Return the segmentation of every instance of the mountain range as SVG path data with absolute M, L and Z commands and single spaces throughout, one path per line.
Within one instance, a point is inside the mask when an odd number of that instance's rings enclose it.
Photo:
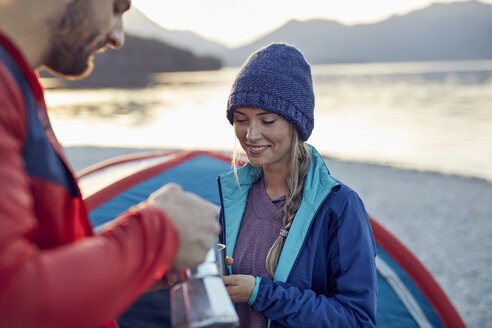
M 461 60 L 492 59 L 492 6 L 475 0 L 465 2 L 435 3 L 425 8 L 413 11 L 404 15 L 395 15 L 383 21 L 370 24 L 345 25 L 335 21 L 319 19 L 304 21 L 291 20 L 276 30 L 247 45 L 231 49 L 217 42 L 208 40 L 191 31 L 180 31 L 165 29 L 153 22 L 134 7 L 125 18 L 125 27 L 128 33 L 143 37 L 154 38 L 181 48 L 187 49 L 198 55 L 210 55 L 220 58 L 225 66 L 238 66 L 255 50 L 272 42 L 284 42 L 295 45 L 302 51 L 309 62 L 313 64 L 359 62 L 431 61 L 444 60 Z
M 155 39 L 175 46 L 180 48 L 187 49 L 198 55 L 219 55 L 227 52 L 229 49 L 225 46 L 217 42 L 211 41 L 191 31 L 171 30 L 163 28 L 149 18 L 134 6 L 132 6 L 130 10 L 123 16 L 125 31 L 129 34 L 141 37 Z
M 211 70 L 215 70 L 220 69 L 223 65 L 221 61 L 217 57 L 204 55 L 197 55 L 188 50 L 177 47 L 154 39 L 138 37 L 127 33 L 124 47 L 118 50 L 108 49 L 104 52 L 96 55 L 94 58 L 94 69 L 91 74 L 83 79 L 69 80 L 66 79 L 60 80 L 59 85 L 63 87 L 80 88 L 123 87 L 129 88 L 140 87 L 144 87 L 152 83 L 151 74 L 165 72 Z M 45 70 L 41 70 L 39 74 L 43 77 L 54 77 L 51 73 Z

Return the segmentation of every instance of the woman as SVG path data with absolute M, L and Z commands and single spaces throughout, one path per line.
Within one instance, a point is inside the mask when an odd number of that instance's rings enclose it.
M 310 67 L 296 48 L 285 44 L 272 44 L 253 54 L 242 67 L 234 83 L 228 101 L 227 116 L 248 159 L 246 165 L 218 178 L 222 207 L 220 218 L 223 230 L 221 241 L 226 244 L 233 275 L 222 277 L 232 300 L 236 304 L 242 327 L 343 327 L 376 325 L 377 284 L 375 264 L 375 242 L 364 205 L 355 192 L 330 176 L 323 159 L 313 147 L 305 144 L 313 129 L 314 98 Z

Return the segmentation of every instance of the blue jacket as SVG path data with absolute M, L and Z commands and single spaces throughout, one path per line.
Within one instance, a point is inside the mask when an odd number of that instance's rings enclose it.
M 331 177 L 323 159 L 315 149 L 308 145 L 312 155 L 311 166 L 305 181 L 303 198 L 285 242 L 273 280 L 265 277 L 257 277 L 255 286 L 249 302 L 254 311 L 262 313 L 269 318 L 270 327 L 376 327 L 377 281 L 375 261 L 376 251 L 374 238 L 367 213 L 361 200 L 354 191 Z M 221 241 L 227 245 L 227 256 L 235 257 L 233 253 L 249 190 L 258 177 L 258 169 L 248 163 L 237 171 L 240 189 L 232 171 L 219 177 L 219 189 L 221 197 L 221 217 L 222 231 Z

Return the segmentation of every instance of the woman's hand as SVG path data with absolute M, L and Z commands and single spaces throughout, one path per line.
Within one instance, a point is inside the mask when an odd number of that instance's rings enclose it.
M 242 275 L 238 274 L 236 275 L 222 276 L 225 285 L 231 299 L 233 303 L 247 302 L 251 296 L 252 293 L 255 286 L 256 278 L 250 275 Z

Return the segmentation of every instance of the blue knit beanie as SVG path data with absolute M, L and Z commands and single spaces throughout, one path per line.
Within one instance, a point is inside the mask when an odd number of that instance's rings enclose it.
M 230 123 L 233 124 L 233 114 L 235 109 L 240 107 L 257 108 L 272 112 L 282 117 L 291 123 L 298 132 L 301 139 L 305 142 L 311 134 L 314 124 L 314 97 L 310 67 L 302 55 L 295 47 L 280 43 L 274 43 L 257 51 L 250 56 L 240 70 L 232 87 L 227 106 L 227 117 Z

